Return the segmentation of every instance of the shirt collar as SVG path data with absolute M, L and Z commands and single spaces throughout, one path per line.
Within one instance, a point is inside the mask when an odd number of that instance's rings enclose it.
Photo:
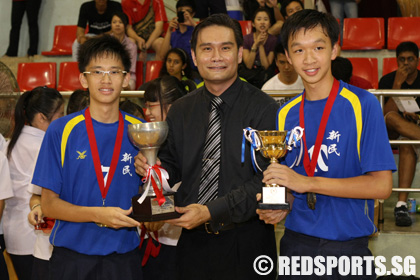
M 241 81 L 240 80 L 238 76 L 237 78 L 231 86 L 224 92 L 219 96 L 227 106 L 232 107 L 234 103 L 237 99 L 241 89 L 242 85 Z M 204 92 L 209 96 L 210 100 L 215 96 L 210 92 L 208 90 L 204 84 Z

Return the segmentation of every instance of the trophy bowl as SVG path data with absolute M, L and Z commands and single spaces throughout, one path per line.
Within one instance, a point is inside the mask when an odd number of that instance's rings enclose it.
M 269 158 L 271 163 L 275 163 L 280 158 L 284 157 L 287 152 L 286 137 L 288 131 L 266 130 L 264 131 L 258 131 L 257 135 L 258 135 L 260 139 L 261 145 L 258 149 L 262 154 L 265 158 Z M 282 186 L 275 184 L 266 184 L 262 189 L 262 202 L 258 206 L 259 209 L 270 209 L 274 210 L 283 209 L 287 210 L 290 209 L 290 205 L 286 200 L 286 188 Z
M 133 213 L 132 215 L 134 219 L 141 222 L 156 221 L 176 218 L 181 215 L 175 211 L 174 197 L 173 193 L 168 192 L 163 189 L 162 183 L 154 169 L 156 164 L 157 154 L 160 147 L 165 141 L 167 137 L 169 128 L 166 121 L 142 123 L 128 125 L 128 134 L 131 141 L 142 153 L 146 157 L 148 165 L 153 167 L 150 171 L 150 175 L 144 185 L 139 188 L 139 194 L 132 198 Z M 157 186 L 158 190 L 161 191 L 165 199 L 166 200 L 161 206 L 156 199 L 157 197 L 153 187 L 150 187 L 152 184 L 151 180 L 153 180 Z M 143 193 L 147 191 L 147 195 Z

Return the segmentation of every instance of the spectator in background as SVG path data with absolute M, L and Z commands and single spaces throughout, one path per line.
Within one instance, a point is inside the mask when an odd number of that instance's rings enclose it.
M 419 62 L 419 50 L 417 45 L 413 42 L 401 42 L 396 49 L 396 53 L 398 66 L 397 70 L 387 74 L 380 79 L 379 85 L 379 89 L 420 89 L 420 77 L 418 68 Z M 399 109 L 393 98 L 389 98 L 386 102 L 384 108 L 385 120 L 388 131 L 388 135 L 392 140 L 399 139 L 420 140 L 419 112 L 408 112 L 399 110 Z M 416 166 L 420 155 L 420 145 L 399 145 L 398 183 L 398 188 L 410 188 L 414 178 Z M 397 226 L 409 226 L 413 223 L 408 213 L 407 204 L 408 192 L 399 192 L 398 197 L 398 201 L 394 210 Z M 416 96 L 415 101 L 420 108 L 420 98 Z
M 39 34 L 38 19 L 39 10 L 41 5 L 41 0 L 12 0 L 11 23 L 11 28 L 9 38 L 9 45 L 5 55 L 11 57 L 16 57 L 18 52 L 20 32 L 22 21 L 26 11 L 29 31 L 29 47 L 27 53 L 29 57 L 36 55 L 38 51 Z
M 341 37 L 342 37 L 343 29 L 343 22 L 344 18 L 357 18 L 358 16 L 358 3 L 362 0 L 329 0 L 330 7 L 331 11 L 331 13 L 335 18 L 339 20 Z
M 265 8 L 269 11 L 270 17 L 270 21 L 271 25 L 268 32 L 273 35 L 279 35 L 282 26 L 285 18 L 281 14 L 279 5 L 277 0 L 245 0 L 243 3 L 243 8 L 245 20 L 252 20 L 253 16 L 255 12 L 258 8 Z
M 209 16 L 209 15 L 221 13 L 227 14 L 226 3 L 225 5 L 225 0 L 193 0 L 195 1 L 196 11 L 196 17 L 197 17 L 201 20 Z
M 78 50 L 81 44 L 85 43 L 89 38 L 98 35 L 102 34 L 111 30 L 111 26 L 112 14 L 118 11 L 123 11 L 120 3 L 115 1 L 105 0 L 94 0 L 83 3 L 80 8 L 78 21 L 77 26 L 76 40 L 73 44 L 72 51 L 72 55 L 73 61 L 77 61 Z M 87 27 L 89 33 L 85 34 L 86 29 Z
M 121 101 L 119 106 L 121 110 L 137 117 L 137 118 L 144 119 L 145 119 L 145 116 L 142 108 L 137 104 L 127 99 L 128 100 L 122 101 Z
M 10 179 L 10 173 L 7 158 L 3 152 L 5 147 L 5 141 L 1 133 L 0 135 L 0 179 L 1 177 L 0 184 L 0 227 L 2 227 L 1 220 L 2 222 L 2 217 L 5 203 L 5 199 L 13 197 L 12 183 Z M 4 244 L 4 237 L 2 232 L 0 235 L 0 279 L 9 279 L 8 269 L 4 258 L 3 253 L 5 249 Z
M 348 59 L 343 57 L 337 56 L 333 61 L 332 59 L 331 71 L 332 69 L 332 74 L 337 80 L 341 80 L 347 83 L 358 87 L 364 89 L 372 89 L 373 87 L 371 83 L 363 78 L 359 77 L 360 76 L 353 75 L 353 67 L 351 61 Z
M 129 24 L 127 28 L 127 32 L 128 36 L 136 41 L 137 45 L 141 52 L 139 59 L 145 63 L 147 56 L 147 50 L 151 48 L 156 52 L 156 60 L 160 60 L 162 59 L 159 55 L 159 49 L 163 41 L 162 35 L 163 31 L 163 25 L 167 20 L 165 8 L 163 0 L 122 0 L 121 3 L 123 10 L 127 15 L 129 19 Z
M 274 51 L 277 39 L 276 37 L 268 33 L 268 30 L 270 26 L 270 14 L 266 8 L 258 8 L 255 12 L 253 18 L 252 17 L 253 32 L 244 36 L 243 59 L 243 64 L 245 67 L 240 68 L 239 75 L 244 78 L 250 83 L 259 88 L 274 74 L 274 68 L 272 64 L 274 57 Z
M 168 51 L 172 48 L 181 48 L 188 54 L 189 60 L 192 64 L 191 51 L 191 47 L 190 43 L 192 32 L 196 24 L 195 20 L 193 18 L 195 14 L 195 7 L 194 0 L 179 0 L 176 5 L 178 16 L 172 19 L 169 23 L 169 25 L 159 52 L 159 57 L 163 58 L 167 55 Z
M 21 95 L 16 105 L 15 114 L 15 126 L 10 140 L 7 147 L 7 153 L 14 196 L 6 200 L 6 204 L 3 215 L 3 225 L 6 247 L 14 266 L 18 279 L 22 280 L 31 279 L 33 267 L 33 263 L 37 266 L 42 265 L 34 261 L 34 247 L 36 239 L 34 229 L 28 221 L 28 215 L 30 211 L 29 204 L 31 196 L 28 190 L 33 173 L 38 154 L 45 132 L 52 121 L 62 116 L 64 112 L 64 102 L 62 97 L 57 90 L 44 87 L 38 87 L 30 91 L 28 91 Z
M 263 85 L 262 90 L 303 90 L 304 88 L 301 77 L 297 73 L 294 68 L 287 59 L 284 48 L 281 44 L 278 44 L 275 49 L 275 62 L 278 69 L 279 73 L 274 76 Z M 282 97 L 280 98 L 276 98 L 277 101 L 280 101 L 280 105 L 282 105 L 290 99 L 289 97 L 286 98 Z
M 194 90 L 196 82 L 200 82 L 199 75 L 191 69 L 189 59 L 186 52 L 182 49 L 178 48 L 174 48 L 168 51 L 166 56 L 162 67 L 159 76 L 162 77 L 165 75 L 170 75 L 176 77 L 178 80 L 183 81 L 190 87 L 188 91 Z
M 298 0 L 285 0 L 282 4 L 280 11 L 285 20 L 286 19 L 293 14 L 299 11 L 304 9 L 304 7 L 302 2 Z
M 137 47 L 133 40 L 126 35 L 128 20 L 127 16 L 123 11 L 118 11 L 113 14 L 111 22 L 111 35 L 119 40 L 124 46 L 127 50 L 129 54 L 131 59 L 130 78 L 129 85 L 127 89 L 132 90 L 136 89 L 136 73 L 137 51 Z
M 66 115 L 83 110 L 85 108 L 89 105 L 89 93 L 87 90 L 77 89 L 71 95 L 68 102 L 66 113 Z

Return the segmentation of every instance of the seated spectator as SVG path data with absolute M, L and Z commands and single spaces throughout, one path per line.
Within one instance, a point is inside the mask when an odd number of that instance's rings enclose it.
M 73 44 L 72 51 L 72 57 L 74 61 L 77 61 L 77 55 L 79 47 L 82 44 L 91 37 L 107 32 L 111 30 L 111 24 L 112 14 L 117 11 L 122 11 L 121 4 L 115 1 L 105 0 L 94 0 L 83 3 L 80 8 L 78 21 L 77 26 L 76 40 Z M 86 29 L 88 27 L 89 33 L 85 34 Z
M 244 16 L 246 20 L 252 20 L 255 11 L 259 8 L 265 8 L 269 11 L 270 17 L 270 21 L 271 25 L 268 31 L 269 34 L 274 35 L 279 35 L 282 26 L 284 21 L 284 17 L 282 15 L 280 11 L 279 5 L 277 0 L 245 0 L 243 3 Z
M 145 116 L 142 108 L 137 104 L 128 99 L 124 101 L 121 101 L 119 106 L 120 110 L 135 116 L 142 119 L 145 119 Z
M 262 90 L 303 90 L 304 88 L 301 77 L 297 73 L 293 67 L 288 61 L 283 46 L 280 44 L 278 44 L 275 49 L 275 62 L 278 69 L 279 73 L 274 76 L 263 85 Z M 275 99 L 282 105 L 291 99 L 282 97 Z
M 303 3 L 301 1 L 297 0 L 286 0 L 284 1 L 283 2 L 280 11 L 285 20 L 286 19 L 290 16 L 296 12 L 304 9 Z
M 199 76 L 196 72 L 191 69 L 189 59 L 186 52 L 183 49 L 177 48 L 169 50 L 169 51 L 164 59 L 164 62 L 160 72 L 159 76 L 162 77 L 166 75 L 170 75 L 176 77 L 178 80 L 186 82 L 189 87 L 187 90 L 190 92 L 196 88 L 196 82 L 200 82 Z
M 353 68 L 351 61 L 348 59 L 343 57 L 337 56 L 335 60 L 332 60 L 332 68 L 331 66 L 333 76 L 338 80 L 341 80 L 347 83 L 360 88 L 365 89 L 371 89 L 374 87 L 373 86 L 370 82 L 365 79 L 358 76 L 352 74 Z
M 179 0 L 176 5 L 178 16 L 174 18 L 169 22 L 169 26 L 164 38 L 162 45 L 159 51 L 159 55 L 161 58 L 165 57 L 168 52 L 171 48 L 180 48 L 184 50 L 188 55 L 190 62 L 192 63 L 191 51 L 191 47 L 190 43 L 192 32 L 194 28 L 197 24 L 193 18 L 195 14 L 195 6 L 193 0 Z
M 413 42 L 402 42 L 397 46 L 396 51 L 398 69 L 382 77 L 379 83 L 379 89 L 420 89 L 420 75 L 417 69 L 419 62 L 419 50 L 417 45 Z M 386 102 L 384 108 L 385 119 L 390 139 L 399 139 L 420 140 L 419 112 L 407 112 L 399 110 L 393 98 L 389 98 Z M 398 183 L 398 188 L 410 188 L 413 182 L 416 166 L 420 153 L 420 145 L 399 145 Z M 406 200 L 407 202 L 408 192 L 399 192 L 398 197 L 398 201 L 394 210 L 397 226 L 410 226 L 412 222 L 408 212 Z M 416 102 L 420 107 L 420 98 L 416 97 Z
M 137 51 L 137 47 L 133 40 L 126 35 L 126 32 L 128 23 L 128 19 L 126 14 L 120 11 L 117 12 L 112 15 L 111 28 L 111 35 L 117 38 L 125 47 L 129 53 L 131 59 L 130 78 L 129 85 L 127 89 L 134 90 L 136 86 L 136 71 Z
M 209 15 L 216 14 L 220 13 L 227 14 L 227 10 L 226 5 L 224 0 L 194 0 L 195 4 L 197 8 L 197 12 L 196 16 L 202 20 L 209 16 Z
M 254 14 L 252 21 L 253 29 L 254 31 L 250 34 L 244 36 L 243 55 L 243 64 L 239 71 L 239 75 L 244 78 L 250 83 L 259 88 L 274 74 L 274 68 L 272 65 L 274 58 L 274 51 L 276 44 L 277 38 L 267 32 L 270 26 L 270 16 L 268 10 L 265 8 L 258 8 Z
M 129 19 L 129 24 L 127 28 L 127 32 L 128 36 L 136 41 L 138 48 L 142 51 L 138 59 L 145 62 L 147 57 L 147 50 L 152 49 L 156 52 L 156 56 L 155 60 L 159 60 L 163 59 L 159 55 L 158 51 L 162 43 L 163 24 L 167 21 L 167 17 L 163 0 L 122 0 L 121 3 L 123 10 L 127 15 Z
M 67 103 L 66 115 L 83 110 L 84 109 L 89 106 L 89 92 L 86 90 L 78 89 L 73 92 L 69 98 L 68 105 Z

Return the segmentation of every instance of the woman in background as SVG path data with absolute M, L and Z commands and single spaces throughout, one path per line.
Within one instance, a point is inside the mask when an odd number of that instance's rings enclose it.
M 30 91 L 25 92 L 19 99 L 15 108 L 14 118 L 15 124 L 10 141 L 8 143 L 6 155 L 8 160 L 14 196 L 5 201 L 5 208 L 3 214 L 3 222 L 4 236 L 7 250 L 10 256 L 19 280 L 31 279 L 33 264 L 37 267 L 41 264 L 34 262 L 34 258 L 40 258 L 37 255 L 33 256 L 36 237 L 33 226 L 29 223 L 27 217 L 30 211 L 29 203 L 31 195 L 28 189 L 31 184 L 32 177 L 40 147 L 46 130 L 52 121 L 62 116 L 64 111 L 64 105 L 63 98 L 57 90 L 44 87 L 38 87 Z M 31 208 L 41 207 L 36 205 Z

